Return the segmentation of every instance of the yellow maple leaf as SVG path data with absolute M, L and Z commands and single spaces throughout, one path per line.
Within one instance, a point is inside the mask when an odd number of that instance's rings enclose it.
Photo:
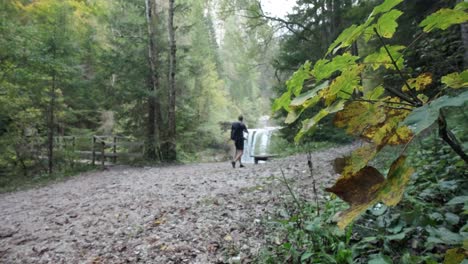
M 407 82 L 411 89 L 413 89 L 417 91 L 421 91 L 423 90 L 432 83 L 432 74 L 430 73 L 423 73 L 418 76 L 419 77 L 414 78 L 410 78 Z M 408 88 L 405 84 L 402 88 L 402 91 L 406 92 L 410 90 Z

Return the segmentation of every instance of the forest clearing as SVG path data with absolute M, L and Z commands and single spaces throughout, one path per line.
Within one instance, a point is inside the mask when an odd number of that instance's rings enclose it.
M 468 264 L 468 22 L 468 0 L 41 0 L 0 0 L 0 263 L 275 263 Z

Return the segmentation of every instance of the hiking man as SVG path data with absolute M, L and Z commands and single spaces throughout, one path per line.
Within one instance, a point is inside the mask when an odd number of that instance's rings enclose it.
M 241 158 L 243 153 L 244 145 L 244 136 L 243 134 L 244 130 L 247 134 L 248 132 L 247 128 L 243 122 L 243 117 L 244 116 L 240 115 L 237 122 L 233 122 L 231 128 L 231 138 L 234 142 L 236 150 L 234 157 L 234 158 L 231 162 L 231 163 L 234 169 L 237 161 L 239 161 L 240 167 L 245 167 L 242 165 Z

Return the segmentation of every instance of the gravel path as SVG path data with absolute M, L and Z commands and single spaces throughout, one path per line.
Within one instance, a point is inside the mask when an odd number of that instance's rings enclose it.
M 311 199 L 311 181 L 304 154 L 281 159 L 262 164 L 233 169 L 228 162 L 144 168 L 115 167 L 105 171 L 82 174 L 69 180 L 42 188 L 0 195 L 0 263 L 235 263 L 249 263 L 258 252 L 264 240 L 262 220 L 277 209 L 288 194 L 286 187 L 276 178 L 280 176 L 280 168 L 284 169 L 286 176 L 294 181 L 293 187 L 302 198 Z M 321 185 L 329 185 L 335 177 L 330 162 L 333 158 L 350 151 L 352 147 L 346 146 L 313 153 L 314 170 Z

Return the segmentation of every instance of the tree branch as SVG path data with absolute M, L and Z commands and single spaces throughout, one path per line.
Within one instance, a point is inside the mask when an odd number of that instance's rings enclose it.
M 349 93 L 345 91 L 338 91 L 344 93 L 350 96 L 353 101 L 358 101 L 372 103 L 382 102 L 387 104 L 391 104 L 409 106 L 414 107 L 414 105 L 412 104 L 400 102 L 394 102 L 382 100 L 371 100 L 359 98 L 353 98 L 353 94 Z M 395 108 L 397 109 L 412 111 L 412 109 L 401 107 L 403 108 Z M 388 106 L 388 107 L 393 108 L 389 106 Z M 393 107 L 394 108 L 396 107 Z
M 439 130 L 439 135 L 467 164 L 468 162 L 468 156 L 463 150 L 460 143 L 455 136 L 451 131 L 447 129 L 447 123 L 444 115 L 442 109 L 440 109 L 439 114 L 438 120 Z
M 407 82 L 399 68 L 396 62 L 389 51 L 384 41 L 378 32 L 376 28 L 374 28 L 374 32 L 375 32 L 387 53 L 390 58 L 392 62 L 392 63 L 407 87 L 410 92 L 411 99 L 410 97 L 409 97 L 405 94 L 397 90 L 386 87 L 385 89 L 390 92 L 399 97 L 403 100 L 413 104 L 413 105 L 418 106 L 418 107 L 423 105 L 423 104 L 419 98 L 414 94 L 412 89 Z

